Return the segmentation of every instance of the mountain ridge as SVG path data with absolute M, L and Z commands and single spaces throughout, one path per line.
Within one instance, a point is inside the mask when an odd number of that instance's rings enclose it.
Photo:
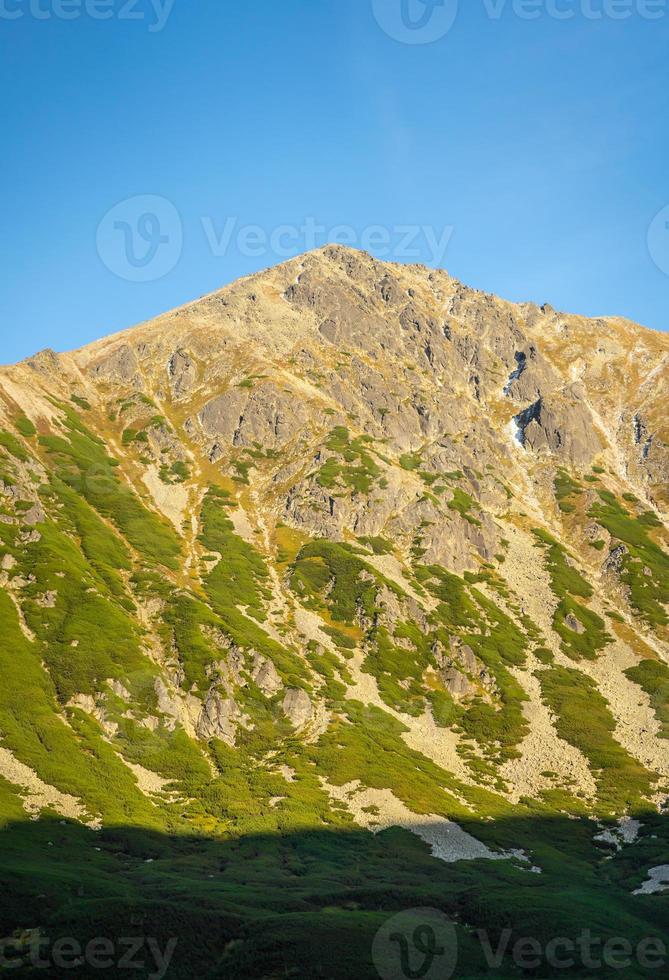
M 372 254 L 353 246 L 333 245 L 324 245 L 260 270 L 247 274 L 155 316 L 96 338 L 78 347 L 59 352 L 47 347 L 12 364 L 0 366 L 7 369 L 28 362 L 34 357 L 43 353 L 53 353 L 57 356 L 73 355 L 102 343 L 119 339 L 124 335 L 140 330 L 166 318 L 180 314 L 202 303 L 219 297 L 228 291 L 265 276 L 273 271 L 303 264 L 307 258 L 323 256 L 335 252 L 363 258 L 384 267 L 419 270 L 423 272 L 439 272 L 444 274 L 458 287 L 464 288 L 485 297 L 492 298 L 516 308 L 547 309 L 559 315 L 576 318 L 595 324 L 601 322 L 616 324 L 662 338 L 666 336 L 666 331 L 641 324 L 628 317 L 615 314 L 572 314 L 567 311 L 554 308 L 550 303 L 539 304 L 532 301 L 514 301 L 501 297 L 482 288 L 468 286 L 464 281 L 450 275 L 447 270 L 418 263 L 410 263 L 384 259 L 376 259 Z M 666 347 L 669 351 L 669 340 Z

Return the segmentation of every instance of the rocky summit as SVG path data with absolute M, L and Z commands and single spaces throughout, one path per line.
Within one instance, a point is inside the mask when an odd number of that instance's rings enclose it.
M 517 305 L 467 287 L 440 270 L 379 262 L 366 254 L 333 245 L 245 279 L 155 320 L 68 354 L 45 351 L 0 373 L 0 935 L 16 976 L 41 976 L 33 955 L 39 941 L 53 977 L 74 975 L 52 945 L 66 936 L 82 951 L 75 976 L 119 975 L 91 961 L 90 942 L 142 936 L 147 950 L 171 953 L 163 975 L 176 978 L 361 978 L 433 975 L 389 971 L 393 916 L 430 908 L 450 922 L 455 977 L 556 976 L 550 941 L 590 931 L 599 976 L 621 976 L 619 961 L 605 951 L 621 936 L 630 947 L 625 977 L 649 976 L 643 957 L 665 941 L 669 919 L 669 337 L 616 317 L 591 320 L 528 303 Z M 594 971 L 576 954 L 559 976 L 592 976 Z M 161 975 L 148 951 L 136 976 Z

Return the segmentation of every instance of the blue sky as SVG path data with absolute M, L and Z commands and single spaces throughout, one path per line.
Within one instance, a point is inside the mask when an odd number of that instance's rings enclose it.
M 46 346 L 68 349 L 136 323 L 333 236 L 365 246 L 385 258 L 441 265 L 471 285 L 517 300 L 530 299 L 588 315 L 621 314 L 658 329 L 669 329 L 669 58 L 669 8 L 664 0 L 487 0 L 448 0 L 434 8 L 416 0 L 125 0 L 0 0 L 0 92 L 3 142 L 2 223 L 2 362 L 11 362 Z

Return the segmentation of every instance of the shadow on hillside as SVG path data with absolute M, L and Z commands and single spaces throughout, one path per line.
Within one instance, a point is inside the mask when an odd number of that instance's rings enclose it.
M 446 863 L 434 859 L 420 838 L 395 828 L 374 836 L 363 831 L 306 830 L 277 836 L 253 835 L 230 841 L 191 836 L 170 836 L 127 826 L 96 832 L 57 818 L 10 824 L 0 832 L 0 935 L 8 937 L 23 929 L 22 967 L 11 960 L 18 952 L 5 941 L 0 967 L 13 977 L 91 977 L 110 976 L 188 978 L 314 978 L 445 977 L 660 976 L 664 971 L 643 969 L 635 959 L 639 942 L 648 937 L 668 935 L 669 895 L 632 896 L 631 891 L 645 879 L 647 869 L 669 861 L 667 818 L 650 816 L 641 840 L 617 854 L 592 842 L 594 824 L 562 818 L 500 823 L 495 836 L 508 842 L 518 836 L 544 871 L 540 875 L 510 860 Z M 577 959 L 569 968 L 546 961 L 546 945 L 558 936 L 578 937 L 585 928 L 604 941 L 618 936 L 632 945 L 629 967 L 590 969 Z M 456 924 L 456 934 L 434 935 L 430 921 L 401 919 L 383 931 L 388 920 L 400 911 L 425 908 L 437 909 Z M 525 936 L 538 941 L 542 964 L 523 970 L 509 953 L 515 941 Z M 490 966 L 476 929 L 484 928 L 494 950 L 508 927 L 513 933 L 500 966 Z M 30 945 L 30 931 L 39 929 L 45 942 L 40 949 Z M 82 949 L 84 961 L 72 966 Z M 482 837 L 491 825 L 479 824 Z

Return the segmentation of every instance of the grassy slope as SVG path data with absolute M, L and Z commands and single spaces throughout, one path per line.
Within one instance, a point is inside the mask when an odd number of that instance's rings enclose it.
M 38 823 L 27 822 L 14 788 L 0 779 L 3 856 L 0 925 L 5 934 L 38 926 L 53 936 L 133 935 L 139 929 L 163 939 L 178 935 L 179 948 L 170 977 L 376 976 L 369 952 L 375 931 L 396 909 L 438 907 L 459 923 L 489 928 L 493 939 L 508 925 L 516 936 L 577 935 L 585 924 L 602 936 L 624 935 L 631 940 L 663 932 L 668 899 L 631 897 L 646 868 L 661 863 L 669 838 L 667 822 L 648 807 L 652 778 L 616 741 L 608 705 L 582 672 L 549 666 L 538 675 L 562 736 L 586 754 L 597 776 L 600 815 L 634 811 L 645 825 L 633 859 L 594 842 L 594 816 L 581 801 L 560 792 L 513 806 L 495 792 L 498 766 L 515 755 L 527 729 L 522 707 L 527 697 L 509 669 L 523 666 L 539 634 L 529 622 L 511 618 L 475 586 L 479 582 L 504 590 L 489 572 L 465 580 L 438 566 L 414 565 L 415 588 L 437 600 L 426 629 L 408 617 L 390 630 L 378 620 L 381 590 L 403 603 L 403 591 L 372 568 L 358 547 L 314 540 L 301 545 L 284 571 L 302 604 L 320 613 L 339 653 L 281 643 L 263 631 L 271 589 L 265 558 L 233 532 L 231 495 L 213 486 L 203 501 L 200 546 L 219 562 L 203 564 L 201 589 L 192 593 L 177 586 L 171 574 L 180 564 L 181 542 L 170 526 L 143 505 L 102 443 L 68 407 L 60 434 L 40 436 L 23 422 L 0 438 L 2 475 L 8 483 L 34 452 L 47 464 L 49 479 L 38 488 L 48 518 L 39 524 L 39 540 L 22 542 L 19 525 L 0 524 L 3 553 L 16 557 L 22 607 L 34 641 L 23 635 L 13 600 L 0 593 L 0 728 L 4 745 L 48 783 L 80 800 L 91 815 L 105 818 L 100 834 L 45 813 Z M 217 741 L 203 747 L 162 718 L 150 729 L 141 720 L 157 713 L 154 682 L 159 668 L 147 654 L 136 603 L 163 602 L 158 637 L 184 670 L 184 690 L 207 693 L 211 665 L 222 658 L 216 635 L 241 651 L 246 670 L 257 652 L 272 660 L 286 685 L 318 692 L 334 718 L 326 734 L 310 746 L 295 738 L 280 709 L 281 696 L 267 699 L 250 681 L 237 699 L 253 723 L 234 749 Z M 417 837 L 394 829 L 375 837 L 356 829 L 349 815 L 332 805 L 318 777 L 390 790 L 416 812 L 446 816 L 495 849 L 523 848 L 544 871 L 536 876 L 512 861 L 437 863 Z M 385 704 L 415 717 L 430 707 L 439 723 L 460 726 L 467 763 L 479 785 L 466 785 L 405 745 L 401 724 L 385 712 L 346 699 L 347 663 L 357 643 L 365 652 L 364 669 L 375 677 Z M 538 532 L 559 604 L 554 625 L 570 658 L 596 657 L 608 641 L 603 622 L 586 606 L 593 590 L 556 540 Z M 493 679 L 495 692 L 457 705 L 442 686 L 426 687 L 425 676 L 438 673 L 434 650 L 453 635 L 469 646 Z M 381 475 L 368 444 L 336 428 L 327 445 L 337 458 L 320 469 L 317 482 L 332 492 L 365 492 Z M 66 704 L 73 694 L 96 695 L 111 677 L 123 681 L 138 712 L 130 718 L 122 700 L 108 702 L 117 733 L 106 737 L 95 719 Z M 643 524 L 641 539 L 608 499 L 595 516 L 660 572 L 663 567 Z M 659 663 L 645 660 L 627 674 L 650 694 L 659 719 L 666 725 L 666 678 Z M 176 797 L 147 798 L 122 758 L 167 779 Z M 458 925 L 461 976 L 479 977 L 485 968 L 470 931 Z M 653 576 L 652 593 L 631 590 L 640 608 L 652 612 L 660 589 Z M 451 504 L 466 517 L 472 502 L 456 492 Z M 583 635 L 563 626 L 569 612 L 583 622 Z M 375 552 L 387 553 L 393 546 L 379 538 L 368 542 Z M 489 976 L 515 976 L 509 960 Z M 280 776 L 280 765 L 295 773 L 291 782 Z M 564 500 L 575 491 L 563 476 Z

